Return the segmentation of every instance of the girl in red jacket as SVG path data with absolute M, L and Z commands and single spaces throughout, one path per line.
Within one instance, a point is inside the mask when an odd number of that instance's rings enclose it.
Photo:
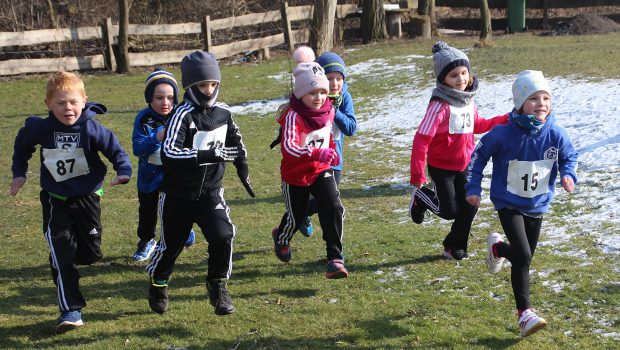
M 298 64 L 293 71 L 295 82 L 293 92 L 288 106 L 284 106 L 278 121 L 281 125 L 281 150 L 283 157 L 281 163 L 282 190 L 285 201 L 286 211 L 281 220 L 280 225 L 272 230 L 275 254 L 282 262 L 289 262 L 291 258 L 290 240 L 303 222 L 306 213 L 309 195 L 313 195 L 317 202 L 318 214 L 326 247 L 328 261 L 326 277 L 332 279 L 348 277 L 348 272 L 344 265 L 342 245 L 344 210 L 330 165 L 339 164 L 339 158 L 336 152 L 331 130 L 334 117 L 334 110 L 328 97 L 329 83 L 321 66 L 314 62 Z
M 476 207 L 470 205 L 465 199 L 466 170 L 474 147 L 474 134 L 485 133 L 497 124 L 507 124 L 507 115 L 486 119 L 480 117 L 474 102 L 474 97 L 477 93 L 478 81 L 470 72 L 470 65 L 467 54 L 440 41 L 432 47 L 435 75 L 437 79 L 426 113 L 421 122 L 413 141 L 410 167 L 412 191 L 410 207 L 410 215 L 415 223 L 422 224 L 427 209 L 446 220 L 454 220 L 450 231 L 443 241 L 445 258 L 459 260 L 467 258 L 467 244 L 472 222 L 477 211 Z M 425 170 L 425 163 L 435 189 L 421 186 L 426 183 Z

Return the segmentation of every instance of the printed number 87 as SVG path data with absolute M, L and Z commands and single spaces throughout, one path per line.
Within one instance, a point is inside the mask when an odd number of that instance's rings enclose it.
M 69 173 L 72 173 L 75 162 L 75 159 L 68 159 L 64 161 L 59 159 L 56 163 L 57 167 L 57 173 L 62 176 L 66 174 L 67 172 L 66 165 L 69 164 Z

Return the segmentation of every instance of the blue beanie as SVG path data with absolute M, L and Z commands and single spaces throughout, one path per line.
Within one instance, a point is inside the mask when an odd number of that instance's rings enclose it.
M 346 66 L 344 61 L 338 54 L 331 52 L 326 52 L 319 56 L 316 62 L 324 69 L 326 74 L 333 72 L 337 72 L 341 73 L 344 79 L 346 79 Z
M 144 93 L 146 102 L 150 104 L 153 98 L 154 90 L 156 86 L 163 83 L 168 84 L 173 87 L 174 99 L 174 105 L 178 105 L 178 87 L 177 82 L 173 74 L 168 72 L 161 68 L 156 67 L 152 73 L 148 76 L 145 82 L 145 89 Z

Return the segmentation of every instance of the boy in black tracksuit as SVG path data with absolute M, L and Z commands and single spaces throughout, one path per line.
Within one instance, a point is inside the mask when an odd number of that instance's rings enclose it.
M 237 169 L 237 173 L 249 194 L 253 197 L 254 193 L 249 184 L 249 174 L 246 158 L 246 152 L 239 129 L 234 122 L 227 104 L 216 103 L 221 78 L 218 62 L 214 55 L 204 51 L 195 51 L 185 56 L 181 63 L 182 81 L 185 92 L 183 103 L 177 106 L 167 124 L 161 154 L 164 176 L 160 198 L 161 236 L 156 251 L 147 267 L 151 280 L 149 290 L 149 304 L 152 310 L 161 314 L 167 310 L 168 300 L 168 282 L 175 262 L 182 249 L 194 222 L 200 227 L 209 245 L 207 283 L 210 301 L 218 315 L 230 314 L 235 310 L 226 288 L 226 282 L 232 271 L 232 244 L 236 230 L 229 217 L 229 210 L 224 199 L 221 184 L 225 169 L 225 162 L 232 162 Z
M 111 186 L 127 183 L 130 179 L 132 172 L 130 159 L 113 133 L 95 120 L 95 115 L 107 113 L 106 107 L 100 104 L 88 103 L 83 81 L 76 74 L 65 72 L 57 72 L 48 80 L 45 101 L 49 111 L 47 118 L 31 117 L 26 119 L 24 127 L 20 129 L 15 140 L 12 169 L 13 177 L 10 193 L 14 197 L 26 181 L 28 163 L 37 146 L 40 145 L 40 199 L 42 207 L 43 225 L 42 230 L 50 250 L 49 260 L 57 293 L 57 300 L 61 314 L 56 323 L 56 332 L 64 332 L 83 325 L 81 311 L 87 304 L 80 290 L 78 265 L 90 265 L 100 260 L 103 256 L 100 248 L 102 232 L 100 198 L 103 194 L 103 181 L 108 169 L 100 157 L 101 152 L 111 163 L 118 176 L 111 181 Z

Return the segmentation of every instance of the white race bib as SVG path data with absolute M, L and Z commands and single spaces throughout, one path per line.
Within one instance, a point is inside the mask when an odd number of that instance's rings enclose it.
M 162 165 L 161 157 L 161 153 L 160 150 L 158 150 L 150 155 L 149 155 L 148 159 L 148 163 L 156 165 Z
M 554 159 L 546 159 L 548 160 L 528 161 L 523 161 L 513 160 L 509 161 L 507 177 L 507 190 L 512 193 L 525 198 L 532 198 L 547 192 L 550 178 L 550 174 L 555 161 Z
M 225 143 L 228 126 L 225 124 L 211 131 L 199 131 L 194 135 L 193 144 L 193 148 L 200 150 L 207 150 L 218 147 L 224 147 Z
M 335 141 L 339 140 L 341 137 L 341 133 L 342 135 L 341 129 L 334 123 L 332 127 L 332 132 L 334 140 Z
M 467 134 L 473 132 L 474 124 L 474 104 L 470 103 L 469 105 L 461 107 L 451 106 L 450 107 L 449 134 Z
M 323 149 L 329 148 L 330 137 L 331 129 L 331 124 L 320 129 L 311 132 L 307 134 L 302 133 L 300 136 L 300 147 L 311 146 L 314 148 Z
M 50 149 L 42 148 L 43 163 L 54 178 L 56 182 L 60 182 L 79 176 L 88 174 L 90 172 L 83 148 L 79 147 L 71 149 Z

